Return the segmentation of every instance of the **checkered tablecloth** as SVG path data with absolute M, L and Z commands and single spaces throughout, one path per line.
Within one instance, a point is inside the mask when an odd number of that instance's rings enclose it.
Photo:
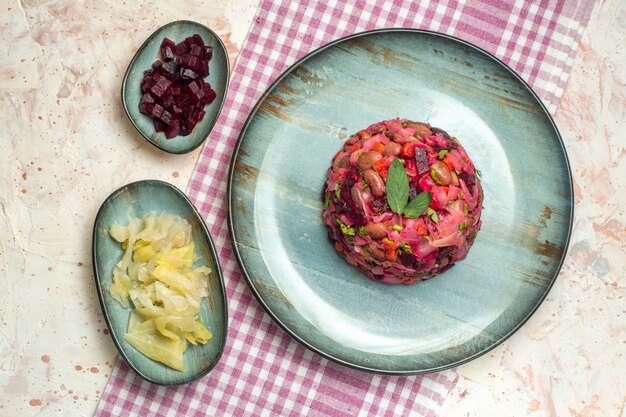
M 227 344 L 222 360 L 211 373 L 199 381 L 180 387 L 165 388 L 149 384 L 133 373 L 121 359 L 116 365 L 98 407 L 96 416 L 142 415 L 171 416 L 205 415 L 214 416 L 390 416 L 395 415 L 436 416 L 455 376 L 454 371 L 413 377 L 381 376 L 350 369 L 328 361 L 302 347 L 273 322 L 258 303 L 247 286 L 235 261 L 226 223 L 226 187 L 228 166 L 236 141 L 250 110 L 266 88 L 290 65 L 310 51 L 328 42 L 349 34 L 377 28 L 400 27 L 423 28 L 450 34 L 480 46 L 508 63 L 535 89 L 550 111 L 554 112 L 565 87 L 578 45 L 592 7 L 591 1 L 581 0 L 460 0 L 386 1 L 364 0 L 352 1 L 262 0 L 248 37 L 233 73 L 226 102 L 217 124 L 201 154 L 189 188 L 190 197 L 206 220 L 216 244 L 225 276 L 230 320 Z

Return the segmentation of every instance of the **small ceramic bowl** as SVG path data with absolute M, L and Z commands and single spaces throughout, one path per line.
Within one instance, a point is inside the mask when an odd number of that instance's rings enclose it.
M 131 122 L 139 132 L 143 136 L 152 144 L 164 151 L 175 154 L 187 153 L 195 149 L 205 141 L 216 122 L 222 108 L 226 95 L 230 72 L 227 50 L 218 35 L 210 29 L 196 22 L 182 20 L 169 23 L 155 31 L 141 46 L 131 61 L 124 77 L 122 85 L 122 102 L 125 110 Z M 213 55 L 209 63 L 209 76 L 203 80 L 209 83 L 218 95 L 212 103 L 204 107 L 206 113 L 202 121 L 198 124 L 188 136 L 177 136 L 168 140 L 163 132 L 156 132 L 152 118 L 138 111 L 142 94 L 141 87 L 144 71 L 151 69 L 153 62 L 160 58 L 160 45 L 165 37 L 177 43 L 194 34 L 200 35 L 206 45 L 213 46 Z
M 155 180 L 145 180 L 126 185 L 115 191 L 105 200 L 96 217 L 93 233 L 92 256 L 97 291 L 104 316 L 112 338 L 120 354 L 132 369 L 149 382 L 165 386 L 186 384 L 207 374 L 217 363 L 222 355 L 226 339 L 228 318 L 225 292 L 221 270 L 215 247 L 205 223 L 193 205 L 179 189 L 168 183 Z M 204 265 L 212 269 L 208 279 L 209 295 L 202 303 L 199 317 L 214 336 L 204 345 L 189 345 L 184 354 L 185 372 L 179 372 L 149 358 L 138 351 L 124 339 L 131 311 L 122 306 L 109 295 L 109 287 L 112 281 L 112 271 L 123 255 L 121 245 L 109 236 L 109 227 L 114 224 L 127 225 L 131 217 L 141 217 L 146 214 L 164 212 L 182 217 L 191 225 L 195 249 L 194 258 L 199 259 L 194 263 L 194 267 Z

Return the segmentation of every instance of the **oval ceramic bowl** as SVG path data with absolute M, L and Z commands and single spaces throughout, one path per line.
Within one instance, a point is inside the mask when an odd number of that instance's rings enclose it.
M 271 316 L 298 341 L 329 359 L 364 370 L 393 374 L 415 374 L 444 370 L 484 354 L 514 333 L 540 305 L 557 276 L 568 246 L 573 210 L 571 174 L 564 146 L 554 123 L 537 96 L 509 67 L 479 48 L 449 36 L 416 30 L 390 30 L 369 32 L 342 39 L 313 52 L 287 70 L 260 99 L 244 126 L 231 165 L 229 184 L 229 224 L 237 257 L 250 288 Z M 428 122 L 457 136 L 483 175 L 484 199 L 483 226 L 466 260 L 439 276 L 412 286 L 392 286 L 372 281 L 345 262 L 335 251 L 321 220 L 321 192 L 332 157 L 341 147 L 347 136 L 375 122 L 398 117 Z
M 103 313 L 112 338 L 121 355 L 131 368 L 147 381 L 161 385 L 178 385 L 187 383 L 206 375 L 217 363 L 222 355 L 226 339 L 228 318 L 225 292 L 220 265 L 212 239 L 204 222 L 194 206 L 180 190 L 170 184 L 155 180 L 146 180 L 125 185 L 111 194 L 104 202 L 97 215 L 94 226 L 92 254 L 96 286 Z M 111 298 L 108 289 L 112 280 L 112 271 L 123 255 L 121 245 L 110 237 L 108 231 L 111 225 L 116 224 L 127 225 L 130 218 L 143 216 L 145 214 L 163 212 L 177 215 L 187 220 L 191 226 L 195 245 L 195 258 L 194 267 L 205 265 L 212 269 L 209 278 L 209 295 L 202 303 L 200 314 L 202 321 L 214 335 L 205 345 L 189 346 L 184 354 L 185 372 L 179 372 L 146 357 L 126 342 L 123 336 L 126 332 L 131 310 L 123 308 L 119 303 Z
M 227 50 L 218 35 L 210 29 L 196 22 L 183 20 L 169 23 L 155 31 L 141 46 L 131 61 L 124 77 L 122 85 L 122 102 L 125 110 L 131 122 L 143 137 L 155 146 L 169 153 L 180 154 L 189 152 L 201 145 L 208 136 L 216 122 L 222 108 L 226 95 L 229 78 L 229 64 Z M 209 82 L 218 95 L 212 104 L 203 107 L 206 112 L 204 119 L 198 123 L 189 136 L 177 136 L 171 139 L 167 139 L 163 132 L 156 133 L 153 123 L 153 119 L 139 111 L 139 104 L 142 94 L 141 87 L 144 71 L 150 69 L 154 61 L 160 58 L 160 45 L 165 37 L 177 43 L 194 34 L 199 34 L 205 43 L 213 47 L 213 56 L 209 63 L 210 74 L 204 81 Z

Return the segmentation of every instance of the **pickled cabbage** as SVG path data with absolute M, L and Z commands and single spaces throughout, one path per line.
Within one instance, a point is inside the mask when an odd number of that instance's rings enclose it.
M 113 269 L 113 278 L 109 290 L 110 296 L 124 307 L 133 309 L 124 338 L 130 344 L 144 355 L 179 371 L 184 371 L 183 355 L 189 342 L 194 345 L 207 343 L 213 336 L 202 322 L 199 314 L 202 299 L 208 295 L 208 276 L 211 271 L 206 265 L 193 268 L 194 258 L 194 245 L 191 233 L 191 226 L 182 218 L 169 214 L 147 214 L 142 218 L 132 218 L 127 226 L 112 225 L 109 230 L 111 237 L 122 245 L 124 252 L 121 260 Z

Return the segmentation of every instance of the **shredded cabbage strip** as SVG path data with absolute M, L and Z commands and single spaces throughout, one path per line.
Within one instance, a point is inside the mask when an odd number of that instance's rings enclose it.
M 124 252 L 121 260 L 113 269 L 113 279 L 109 289 L 110 296 L 126 308 L 133 308 L 124 339 L 144 355 L 179 371 L 184 372 L 183 355 L 189 343 L 194 345 L 207 343 L 213 336 L 202 322 L 199 315 L 202 298 L 208 296 L 208 276 L 212 270 L 205 266 L 194 268 L 194 246 L 191 227 L 183 218 L 162 212 L 162 214 L 149 214 L 141 218 L 131 218 L 128 226 L 112 225 L 109 230 L 110 236 L 122 245 Z

